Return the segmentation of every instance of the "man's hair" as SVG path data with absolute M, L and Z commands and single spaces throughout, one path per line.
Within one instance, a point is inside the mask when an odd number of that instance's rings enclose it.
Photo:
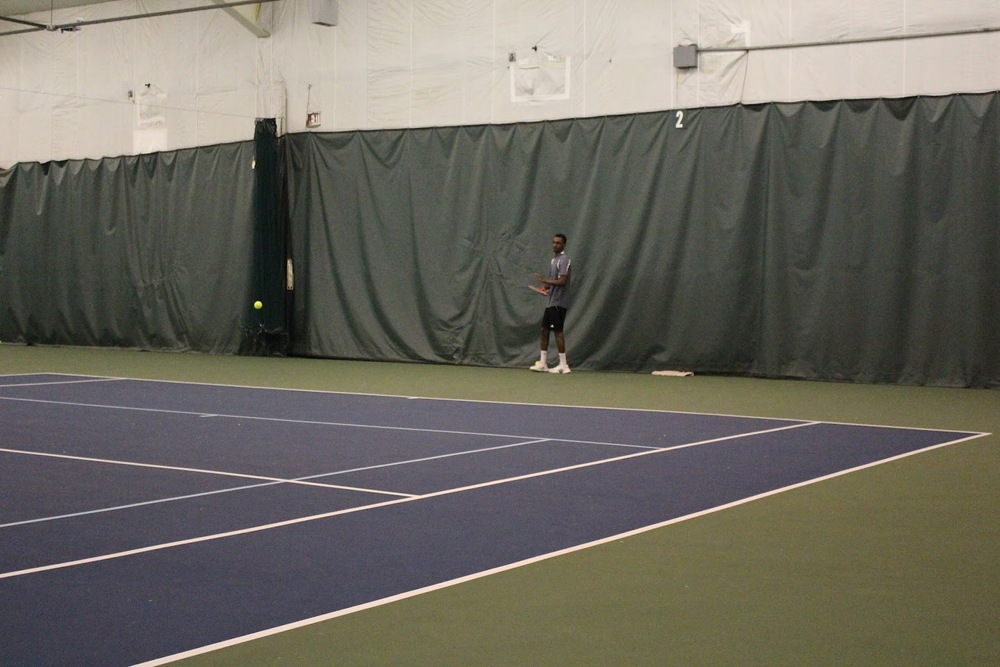
M 566 235 L 561 233 L 558 233 L 554 235 L 554 238 L 561 238 L 564 244 L 568 241 Z

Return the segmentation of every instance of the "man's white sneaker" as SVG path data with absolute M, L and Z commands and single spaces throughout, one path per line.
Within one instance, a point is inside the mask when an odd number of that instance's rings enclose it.
M 530 367 L 530 371 L 543 372 L 548 372 L 549 370 L 548 366 L 540 361 L 536 361 L 534 365 Z
M 548 369 L 548 373 L 567 374 L 572 373 L 568 365 L 564 365 L 560 364 L 561 365 Z

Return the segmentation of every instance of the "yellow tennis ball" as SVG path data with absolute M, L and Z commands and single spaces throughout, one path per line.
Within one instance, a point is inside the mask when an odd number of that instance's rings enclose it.
M 257 300 L 258 301 L 255 301 L 253 305 L 254 309 L 258 310 L 262 309 L 263 305 L 261 301 Z

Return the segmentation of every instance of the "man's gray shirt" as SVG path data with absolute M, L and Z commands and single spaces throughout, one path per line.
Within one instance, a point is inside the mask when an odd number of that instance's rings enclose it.
M 570 300 L 569 289 L 569 282 L 571 259 L 563 252 L 558 255 L 554 256 L 550 262 L 549 279 L 555 280 L 564 275 L 568 278 L 564 285 L 551 285 L 549 292 L 547 305 L 550 307 L 556 306 L 568 309 Z

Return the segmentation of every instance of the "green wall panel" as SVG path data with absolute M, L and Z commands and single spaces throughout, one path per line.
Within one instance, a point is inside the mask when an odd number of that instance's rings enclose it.
M 297 269 L 294 353 L 314 356 L 516 366 L 528 364 L 535 354 L 542 301 L 525 288 L 532 273 L 546 268 L 551 234 L 565 232 L 573 265 L 573 298 L 566 328 L 570 362 L 576 368 L 639 371 L 667 368 L 705 372 L 907 383 L 995 385 L 1000 379 L 997 333 L 1000 328 L 1000 105 L 996 94 L 743 106 L 510 125 L 296 135 L 287 138 L 292 249 Z
M 251 287 L 253 145 L 249 142 L 142 156 L 18 165 L 0 174 L 0 338 L 6 342 L 108 346 L 235 353 L 244 334 L 244 317 Z

